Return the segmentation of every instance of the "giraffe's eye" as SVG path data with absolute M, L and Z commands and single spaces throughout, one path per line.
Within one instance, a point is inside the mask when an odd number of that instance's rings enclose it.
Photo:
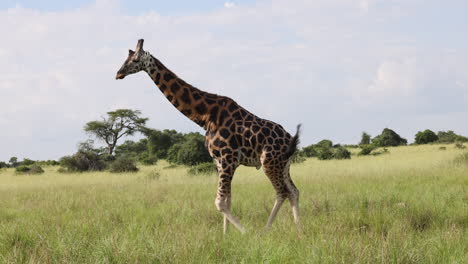
M 138 59 L 134 59 L 131 61 L 137 63 L 141 60 Z

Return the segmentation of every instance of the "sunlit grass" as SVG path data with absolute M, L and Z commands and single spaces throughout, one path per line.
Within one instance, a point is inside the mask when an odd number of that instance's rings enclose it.
M 293 223 L 289 205 L 284 205 L 270 232 L 264 233 L 263 228 L 275 198 L 273 188 L 263 173 L 252 168 L 240 167 L 236 172 L 233 185 L 233 211 L 247 227 L 247 234 L 242 235 L 232 228 L 225 238 L 222 234 L 222 216 L 214 207 L 217 179 L 214 175 L 189 176 L 183 167 L 172 168 L 162 160 L 156 166 L 140 167 L 139 173 L 125 174 L 113 174 L 106 172 L 71 174 L 59 174 L 56 167 L 45 168 L 46 173 L 39 175 L 16 175 L 12 169 L 0 171 L 0 263 L 173 263 L 240 262 L 307 263 L 467 263 L 468 191 L 468 166 L 453 162 L 464 151 L 447 144 L 447 150 L 439 150 L 439 145 L 389 148 L 390 153 L 377 156 L 353 156 L 351 160 L 320 161 L 313 159 L 291 167 L 292 176 L 301 192 L 300 206 L 304 231 L 298 231 Z

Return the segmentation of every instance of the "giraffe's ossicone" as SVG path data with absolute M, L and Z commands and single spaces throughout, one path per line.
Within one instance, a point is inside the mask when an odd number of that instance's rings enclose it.
M 143 42 L 142 38 L 138 43 L 135 51 L 129 50 L 129 55 L 116 75 L 116 79 L 122 79 L 126 76 L 141 71 L 145 71 L 172 105 L 194 122 L 206 130 L 206 146 L 210 154 L 216 162 L 219 178 L 218 189 L 215 201 L 216 208 L 224 214 L 224 232 L 226 232 L 229 221 L 243 233 L 245 229 L 231 212 L 231 182 L 236 168 L 240 165 L 251 166 L 259 168 L 263 167 L 265 173 L 272 183 L 277 195 L 275 203 L 267 223 L 267 228 L 270 227 L 277 213 L 285 199 L 289 199 L 292 209 L 295 223 L 299 224 L 299 213 L 298 209 L 299 193 L 290 176 L 290 162 L 299 142 L 299 125 L 295 135 L 291 136 L 281 125 L 261 118 L 251 113 L 239 105 L 231 98 L 202 91 L 196 88 L 182 80 L 148 52 L 143 50 Z

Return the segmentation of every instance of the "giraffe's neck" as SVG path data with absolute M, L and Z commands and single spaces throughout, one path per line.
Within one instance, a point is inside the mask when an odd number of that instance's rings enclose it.
M 192 86 L 181 79 L 170 70 L 163 65 L 160 61 L 147 52 L 145 52 L 145 70 L 167 99 L 183 114 L 206 130 L 215 130 L 218 125 L 225 120 L 220 120 L 221 108 L 234 101 L 226 97 L 220 96 L 202 91 Z

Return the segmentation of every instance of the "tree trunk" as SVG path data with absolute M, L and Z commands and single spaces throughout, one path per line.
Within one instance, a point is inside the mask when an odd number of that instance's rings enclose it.
M 115 149 L 115 144 L 109 144 L 108 147 L 110 156 L 111 155 L 113 154 L 114 147 Z

